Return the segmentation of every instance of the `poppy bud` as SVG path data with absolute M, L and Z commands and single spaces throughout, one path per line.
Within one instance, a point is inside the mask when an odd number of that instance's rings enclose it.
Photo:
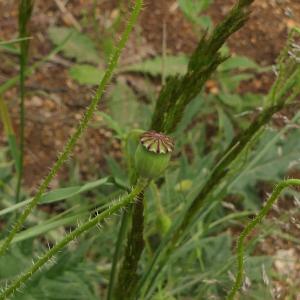
M 153 131 L 149 131 L 143 133 L 140 138 L 140 142 L 137 148 L 135 155 L 135 165 L 137 173 L 142 177 L 149 179 L 154 179 L 160 176 L 167 167 L 169 163 L 172 152 L 174 148 L 174 143 L 172 139 L 164 134 Z

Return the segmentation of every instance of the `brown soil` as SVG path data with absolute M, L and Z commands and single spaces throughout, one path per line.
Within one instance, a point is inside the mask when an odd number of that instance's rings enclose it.
M 58 55 L 55 59 L 45 64 L 34 73 L 26 82 L 27 88 L 26 107 L 27 111 L 26 123 L 25 183 L 28 189 L 35 188 L 39 182 L 40 178 L 44 177 L 55 160 L 57 156 L 91 98 L 93 90 L 78 85 L 68 77 L 68 66 L 73 63 Z M 288 29 L 295 25 L 300 26 L 300 2 L 296 0 L 257 0 L 253 6 L 253 11 L 249 21 L 245 27 L 231 37 L 228 44 L 233 54 L 245 55 L 253 59 L 262 66 L 273 64 L 286 40 Z M 166 38 L 167 52 L 174 54 L 181 52 L 190 54 L 196 46 L 199 34 L 195 28 L 184 16 L 177 5 L 175 0 L 146 0 L 144 10 L 140 19 L 140 26 L 131 38 L 122 59 L 122 63 L 137 61 L 145 57 L 154 56 L 162 51 L 163 24 L 166 23 Z M 104 128 L 94 129 L 90 128 L 76 148 L 74 159 L 79 162 L 82 175 L 87 176 L 99 175 L 100 171 L 104 166 L 104 155 L 110 153 L 117 157 L 120 155 L 119 145 L 116 141 L 112 141 L 112 134 Z M 36 0 L 31 26 L 32 38 L 30 52 L 30 64 L 50 52 L 52 47 L 47 35 L 47 28 L 52 24 L 74 25 L 66 15 L 60 11 L 54 1 L 48 1 Z M 8 40 L 17 37 L 17 8 L 16 1 L 2 0 L 0 4 L 0 39 Z M 104 31 L 106 22 L 111 22 L 118 13 L 117 1 L 103 0 L 95 10 L 100 31 Z M 18 73 L 17 57 L 0 52 L 0 84 Z M 77 21 L 93 15 L 93 0 L 68 1 L 67 9 Z M 222 19 L 235 1 L 214 0 L 213 4 L 207 13 L 211 16 L 215 24 Z M 260 75 L 254 81 L 242 84 L 241 91 L 267 91 L 273 79 L 271 75 Z M 5 93 L 4 98 L 9 106 L 16 131 L 18 130 L 18 89 L 14 87 Z M 86 24 L 84 31 L 94 37 L 93 25 Z M 1 141 L 5 144 L 5 136 L 1 128 Z M 67 173 L 65 168 L 58 176 L 65 177 Z M 105 99 L 99 107 L 105 110 Z M 58 185 L 58 180 L 53 185 Z
M 47 173 L 48 167 L 52 164 L 70 133 L 71 128 L 75 125 L 85 107 L 89 102 L 92 91 L 82 86 L 78 85 L 69 78 L 67 72 L 70 62 L 61 58 L 45 64 L 32 76 L 27 81 L 28 92 L 26 102 L 27 114 L 25 175 L 25 182 L 28 187 L 36 186 L 39 178 Z M 233 53 L 249 56 L 262 65 L 268 65 L 274 62 L 285 41 L 288 28 L 296 24 L 300 17 L 300 5 L 291 0 L 265 1 L 257 1 L 253 6 L 253 12 L 247 25 L 230 39 L 228 43 Z M 130 41 L 123 58 L 123 63 L 136 61 L 148 56 L 153 56 L 162 51 L 163 24 L 166 23 L 166 36 L 167 52 L 174 54 L 180 52 L 191 53 L 196 46 L 199 35 L 193 26 L 182 14 L 175 0 L 155 1 L 147 0 L 145 4 L 144 10 L 140 20 L 141 32 L 136 32 Z M 55 2 L 36 1 L 31 27 L 32 37 L 30 52 L 31 63 L 49 53 L 52 46 L 47 36 L 47 28 L 51 25 L 56 24 L 73 25 L 69 18 L 59 10 Z M 91 165 L 103 166 L 103 156 L 107 142 L 105 135 L 111 136 L 104 130 L 96 130 L 90 129 L 82 142 L 78 146 L 75 155 L 76 159 L 80 161 L 81 168 L 84 173 L 88 173 Z M 0 36 L 4 39 L 10 39 L 17 36 L 17 4 L 9 0 L 0 2 Z M 104 1 L 96 8 L 97 20 L 100 26 L 113 19 L 118 11 L 117 1 Z M 93 1 L 71 1 L 66 7 L 76 20 L 82 20 L 85 14 L 91 17 L 93 13 Z M 17 57 L 1 53 L 3 63 L 0 67 L 0 79 L 2 83 L 18 72 Z M 215 0 L 208 12 L 215 24 L 221 20 L 234 2 L 234 0 L 227 1 Z M 264 75 L 250 83 L 244 84 L 242 91 L 249 90 L 266 90 L 272 80 L 269 75 Z M 13 88 L 4 95 L 9 104 L 15 124 L 17 130 L 18 97 L 17 89 Z M 93 36 L 93 26 L 87 25 L 87 33 Z M 94 147 L 87 147 L 90 151 L 83 149 L 86 144 L 98 145 Z M 111 150 L 106 146 L 107 151 Z

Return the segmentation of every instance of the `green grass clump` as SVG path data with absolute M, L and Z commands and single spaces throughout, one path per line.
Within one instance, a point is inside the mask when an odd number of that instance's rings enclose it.
M 225 44 L 229 37 L 243 26 L 250 16 L 252 0 L 239 0 L 214 29 L 204 33 L 191 57 L 165 55 L 116 69 L 119 59 L 131 33 L 134 29 L 143 5 L 143 0 L 136 0 L 124 31 L 112 53 L 105 72 L 98 65 L 98 49 L 94 41 L 83 32 L 61 26 L 49 28 L 49 37 L 56 47 L 48 56 L 28 68 L 29 33 L 28 28 L 34 1 L 20 1 L 19 38 L 4 45 L 20 42 L 20 49 L 4 48 L 9 52 L 20 56 L 20 74 L 0 86 L 0 95 L 20 81 L 20 150 L 17 146 L 6 102 L 0 97 L 0 111 L 9 145 L 9 149 L 0 149 L 0 194 L 3 200 L 0 214 L 6 225 L 14 223 L 11 229 L 1 233 L 0 248 L 0 282 L 3 286 L 0 299 L 14 297 L 19 300 L 28 299 L 60 299 L 62 291 L 70 291 L 66 299 L 150 299 L 235 299 L 245 280 L 253 282 L 250 288 L 242 295 L 243 299 L 269 299 L 271 292 L 271 284 L 266 284 L 266 277 L 272 277 L 272 257 L 252 255 L 260 239 L 259 234 L 245 246 L 245 241 L 254 228 L 260 224 L 264 235 L 273 233 L 264 228 L 265 218 L 284 189 L 291 196 L 299 196 L 289 187 L 300 184 L 298 179 L 282 180 L 290 165 L 298 167 L 300 146 L 297 129 L 300 118 L 298 112 L 280 129 L 268 128 L 276 114 L 294 103 L 300 93 L 299 34 L 297 29 L 291 31 L 286 45 L 278 59 L 274 83 L 267 95 L 250 94 L 242 95 L 236 93 L 239 82 L 253 78 L 255 72 L 267 72 L 271 68 L 262 68 L 246 57 L 231 57 Z M 100 80 L 96 92 L 79 123 L 53 166 L 33 197 L 25 200 L 20 196 L 23 166 L 25 115 L 24 107 L 25 79 L 52 55 L 63 49 L 62 54 L 71 59 L 70 77 L 82 84 L 94 85 Z M 97 180 L 82 182 L 76 165 L 71 167 L 70 180 L 62 187 L 47 192 L 47 188 L 61 167 L 70 157 L 76 144 L 92 122 L 93 127 L 102 126 L 104 121 L 120 142 L 123 155 L 121 162 L 107 156 L 107 171 L 97 171 Z M 117 77 L 128 72 L 149 74 L 153 77 L 162 77 L 163 86 L 155 102 L 151 79 L 145 76 L 145 82 L 150 91 L 145 102 L 138 101 L 133 90 Z M 273 183 L 279 182 L 263 207 L 256 187 L 260 181 Z M 109 113 L 95 111 L 114 74 L 115 79 L 107 96 Z M 216 82 L 218 93 L 212 94 L 202 90 L 209 78 Z M 60 208 L 53 213 L 33 209 L 44 204 Z M 242 227 L 240 237 L 234 237 L 227 229 L 233 226 Z M 173 148 L 167 151 L 173 138 L 176 142 L 173 156 L 169 162 Z M 233 253 L 232 246 L 237 238 L 237 253 Z M 96 114 L 101 117 L 102 123 L 91 119 Z M 153 130 L 150 141 L 144 130 Z M 181 7 L 187 14 L 189 7 L 180 2 Z M 282 233 L 282 237 L 295 241 L 295 238 Z M 199 10 L 205 9 L 211 3 L 207 1 Z M 237 273 L 233 282 L 228 274 Z M 24 295 L 16 292 L 21 288 L 25 289 Z M 157 155 L 167 155 L 161 160 L 157 160 Z M 191 11 L 194 24 L 197 14 Z M 255 216 L 251 222 L 246 221 L 249 216 Z M 44 253 L 34 259 L 35 252 Z M 115 214 L 122 214 L 120 222 Z M 162 70 L 171 65 L 167 73 Z M 71 231 L 62 235 L 64 229 Z M 97 226 L 100 232 L 92 231 Z M 166 138 L 158 141 L 157 136 Z

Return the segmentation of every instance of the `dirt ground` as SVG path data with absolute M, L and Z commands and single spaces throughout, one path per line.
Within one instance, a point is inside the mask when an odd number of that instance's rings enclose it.
M 26 102 L 27 113 L 25 170 L 26 174 L 25 184 L 29 187 L 35 186 L 40 178 L 47 173 L 48 167 L 52 164 L 86 105 L 88 104 L 93 91 L 77 84 L 69 78 L 67 71 L 70 63 L 60 57 L 45 64 L 26 81 L 28 92 Z M 285 42 L 288 28 L 300 21 L 300 4 L 295 0 L 261 0 L 254 3 L 251 18 L 246 26 L 230 38 L 228 45 L 233 53 L 249 56 L 263 66 L 274 63 L 277 56 Z M 198 37 L 192 25 L 183 15 L 175 0 L 156 1 L 152 0 L 147 0 L 139 23 L 140 27 L 131 38 L 124 54 L 121 64 L 136 61 L 162 52 L 163 23 L 166 23 L 166 38 L 167 52 L 173 54 L 181 52 L 191 53 L 197 44 Z M 36 0 L 32 21 L 30 28 L 33 37 L 30 48 L 30 64 L 49 53 L 52 47 L 47 35 L 47 29 L 50 25 L 59 24 L 74 26 L 74 22 L 58 6 L 55 1 L 46 1 Z M 92 165 L 103 166 L 103 154 L 111 150 L 110 133 L 103 129 L 94 130 L 90 129 L 77 147 L 75 157 L 79 161 L 82 172 L 88 174 Z M 91 18 L 95 12 L 100 29 L 116 15 L 119 1 L 100 1 L 95 11 L 92 0 L 68 1 L 67 10 L 77 22 L 87 16 Z M 2 0 L 0 4 L 0 35 L 2 39 L 10 39 L 17 36 L 17 6 L 14 1 Z M 17 57 L 1 53 L 3 63 L 0 66 L 0 82 L 4 82 L 18 73 Z M 227 1 L 215 0 L 207 12 L 212 18 L 215 24 L 221 20 L 233 4 L 234 0 Z M 260 75 L 257 79 L 242 86 L 242 91 L 266 91 L 272 82 L 271 75 Z M 9 104 L 17 130 L 18 99 L 17 88 L 13 88 L 4 95 Z M 93 37 L 93 27 L 87 25 L 85 31 Z M 113 142 L 113 151 L 118 155 L 118 144 Z M 137 34 L 139 38 L 139 43 L 137 48 Z M 105 108 L 103 103 L 99 108 Z
M 69 61 L 57 54 L 56 58 L 46 63 L 35 72 L 26 82 L 27 89 L 26 106 L 27 113 L 26 120 L 25 183 L 29 190 L 35 188 L 41 179 L 48 171 L 80 117 L 91 97 L 93 90 L 79 85 L 72 81 L 68 75 Z M 273 64 L 286 40 L 288 29 L 295 25 L 300 26 L 300 0 L 256 0 L 253 6 L 251 17 L 245 27 L 231 37 L 228 44 L 233 54 L 245 55 L 253 59 L 262 66 Z M 152 57 L 162 52 L 163 28 L 166 23 L 166 37 L 167 53 L 176 54 L 182 52 L 190 54 L 196 46 L 199 35 L 193 26 L 182 14 L 176 0 L 145 0 L 145 6 L 139 22 L 139 26 L 132 37 L 122 57 L 121 65 L 148 57 Z M 30 28 L 32 35 L 30 50 L 30 65 L 51 51 L 52 47 L 47 34 L 47 29 L 50 25 L 57 24 L 72 26 L 80 26 L 80 20 L 87 19 L 95 14 L 99 27 L 100 32 L 104 31 L 107 22 L 112 22 L 118 12 L 118 1 L 110 0 L 99 1 L 95 10 L 93 6 L 94 0 L 80 0 L 68 1 L 66 7 L 67 13 L 62 11 L 56 3 L 63 1 L 48 1 L 36 0 L 32 21 Z M 88 176 L 104 166 L 104 154 L 113 153 L 117 158 L 120 154 L 120 147 L 117 141 L 111 139 L 111 133 L 104 128 L 96 129 L 90 128 L 87 133 L 76 147 L 74 157 L 79 163 L 82 176 Z M 17 1 L 5 0 L 0 0 L 0 39 L 8 40 L 17 37 Z M 18 73 L 17 57 L 0 52 L 0 84 Z M 263 74 L 241 86 L 241 92 L 251 91 L 266 92 L 273 80 L 272 75 Z M 206 13 L 212 17 L 214 25 L 223 18 L 235 1 L 231 0 L 214 0 L 212 5 Z M 9 105 L 16 131 L 18 130 L 18 89 L 14 87 L 5 93 L 4 98 Z M 83 31 L 93 37 L 95 33 L 92 25 L 86 24 Z M 279 250 L 282 245 L 271 241 L 272 247 Z M 60 178 L 65 176 L 68 168 L 64 168 L 60 173 Z M 2 128 L 0 134 L 2 143 L 6 143 Z M 99 107 L 105 110 L 105 100 Z M 54 180 L 53 187 L 57 186 L 58 182 Z

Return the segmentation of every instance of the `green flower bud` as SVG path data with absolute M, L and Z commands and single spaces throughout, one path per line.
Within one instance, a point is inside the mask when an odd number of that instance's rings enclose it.
M 149 131 L 142 134 L 140 138 L 140 142 L 137 148 L 135 155 L 135 166 L 138 174 L 142 177 L 149 179 L 154 179 L 160 176 L 167 167 L 169 163 L 172 151 L 174 147 L 174 143 L 172 139 L 164 134 L 153 131 Z
M 167 233 L 170 228 L 172 224 L 172 221 L 170 217 L 165 213 L 162 213 L 158 216 L 157 221 L 157 227 L 159 231 L 163 236 Z

